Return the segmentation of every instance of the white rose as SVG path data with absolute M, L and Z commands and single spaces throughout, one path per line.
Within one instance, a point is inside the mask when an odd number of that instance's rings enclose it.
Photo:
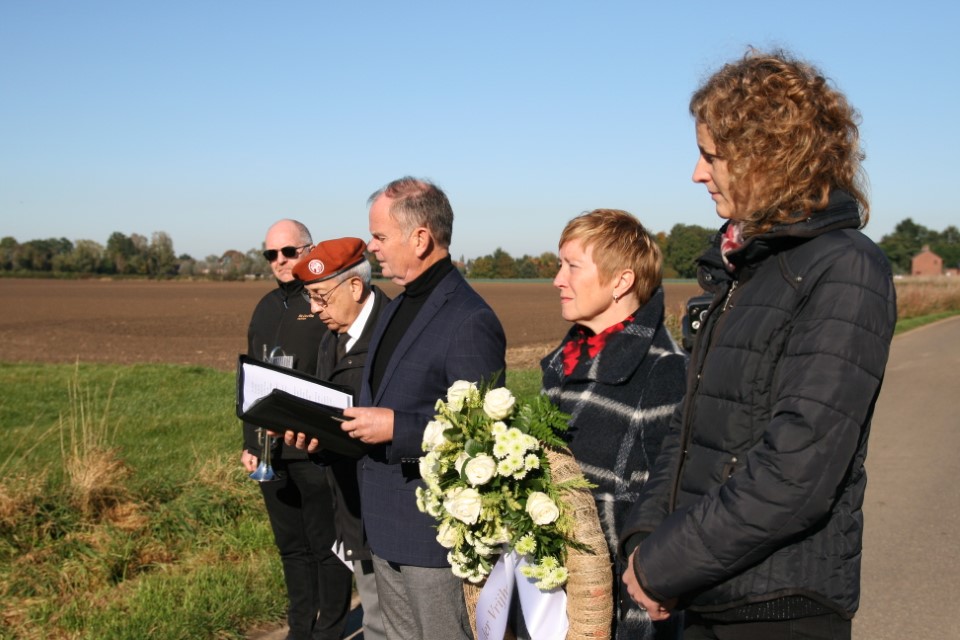
M 470 458 L 469 454 L 462 450 L 458 455 L 454 462 L 454 467 L 459 474 L 463 474 L 463 467 Z
M 494 420 L 501 420 L 509 416 L 514 407 L 516 401 L 512 393 L 505 387 L 489 390 L 484 399 L 483 406 L 483 410 L 488 416 Z
M 431 452 L 420 458 L 418 464 L 420 474 L 428 486 L 437 486 L 439 482 L 440 461 L 435 452 Z
M 486 454 L 481 454 L 468 461 L 464 469 L 465 474 L 469 483 L 474 486 L 482 485 L 489 481 L 496 473 L 497 465 L 496 461 L 490 456 Z
M 450 549 L 456 545 L 458 538 L 456 528 L 446 521 L 443 521 L 438 528 L 437 541 L 444 547 Z
M 449 388 L 447 392 L 447 403 L 449 408 L 453 411 L 460 411 L 464 403 L 469 397 L 477 392 L 477 388 L 474 383 L 462 380 L 457 380 Z
M 446 441 L 443 432 L 449 425 L 448 423 L 436 420 L 432 420 L 426 424 L 423 436 L 422 447 L 423 451 L 430 451 L 442 444 Z
M 481 509 L 481 499 L 480 495 L 476 490 L 469 488 L 458 487 L 449 492 L 443 503 L 444 508 L 455 518 L 467 524 L 475 524 L 479 517 Z
M 559 516 L 559 508 L 547 494 L 540 492 L 531 492 L 527 500 L 526 507 L 526 511 L 530 516 L 534 524 L 541 526 L 549 524 L 555 521 Z

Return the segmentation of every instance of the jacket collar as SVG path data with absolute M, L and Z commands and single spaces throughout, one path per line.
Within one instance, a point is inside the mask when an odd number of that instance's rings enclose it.
M 844 190 L 833 190 L 830 195 L 827 206 L 796 222 L 778 224 L 765 233 L 747 238 L 742 246 L 728 254 L 727 258 L 735 267 L 738 272 L 762 261 L 769 256 L 834 230 L 861 227 L 859 203 Z M 718 283 L 735 279 L 723 266 L 720 251 L 720 238 L 730 223 L 729 221 L 720 228 L 711 246 L 699 259 L 698 281 L 705 290 L 714 291 Z
M 649 301 L 633 313 L 633 321 L 625 326 L 623 330 L 610 336 L 600 353 L 591 360 L 581 360 L 571 374 L 567 376 L 568 380 L 589 380 L 611 385 L 620 384 L 629 379 L 640 365 L 643 358 L 637 355 L 647 353 L 651 348 L 654 335 L 664 316 L 664 293 L 662 287 L 657 287 Z M 559 369 L 562 373 L 562 345 L 572 338 L 578 329 L 575 325 L 570 330 L 558 350 L 541 363 L 541 368 L 546 369 L 549 359 L 559 358 Z

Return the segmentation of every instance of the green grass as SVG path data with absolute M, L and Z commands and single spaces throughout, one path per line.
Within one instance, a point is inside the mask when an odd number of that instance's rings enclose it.
M 284 619 L 285 594 L 279 560 L 257 487 L 238 465 L 242 430 L 234 412 L 235 375 L 203 368 L 166 365 L 48 365 L 0 364 L 0 602 L 0 638 L 165 639 L 242 638 L 247 630 Z M 519 397 L 539 393 L 540 372 L 532 370 L 508 372 L 508 384 Z M 68 459 L 80 458 L 80 475 L 69 470 Z
M 958 315 L 960 315 L 960 310 L 955 310 L 902 319 L 897 322 L 895 328 L 895 335 L 944 319 Z
M 239 465 L 240 427 L 233 411 L 234 375 L 202 368 L 163 365 L 113 366 L 0 365 L 0 515 L 0 638 L 241 638 L 248 628 L 284 617 L 285 595 L 278 558 L 256 484 L 246 478 Z M 79 452 L 80 468 L 66 464 Z
M 257 485 L 246 477 L 239 464 L 241 429 L 234 413 L 234 374 L 204 368 L 167 365 L 48 365 L 0 364 L 0 573 L 0 640 L 54 638 L 141 640 L 242 638 L 248 630 L 284 619 L 285 596 L 280 565 Z M 540 392 L 540 370 L 508 370 L 507 385 L 522 399 Z M 897 333 L 959 313 L 950 311 L 900 320 Z M 81 475 L 66 460 L 79 456 Z

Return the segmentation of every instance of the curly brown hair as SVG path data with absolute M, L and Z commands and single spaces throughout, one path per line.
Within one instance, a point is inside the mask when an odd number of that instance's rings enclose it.
M 742 59 L 725 65 L 708 79 L 693 95 L 690 102 L 690 112 L 698 124 L 704 125 L 716 143 L 716 155 L 726 160 L 735 200 L 749 202 L 752 210 L 744 220 L 744 235 L 755 235 L 767 231 L 776 224 L 796 222 L 825 207 L 831 190 L 842 189 L 851 194 L 861 205 L 861 227 L 867 223 L 869 206 L 866 190 L 866 178 L 861 165 L 864 156 L 859 143 L 859 115 L 840 91 L 833 87 L 816 67 L 794 58 L 782 50 L 766 53 L 751 48 Z
M 560 247 L 572 240 L 579 240 L 584 249 L 591 246 L 593 259 L 596 264 L 601 284 L 607 284 L 620 270 L 631 269 L 635 276 L 634 284 L 626 293 L 635 292 L 641 306 L 649 300 L 662 280 L 662 253 L 654 238 L 635 217 L 626 211 L 614 209 L 596 209 L 571 219 L 562 232 L 558 245 Z

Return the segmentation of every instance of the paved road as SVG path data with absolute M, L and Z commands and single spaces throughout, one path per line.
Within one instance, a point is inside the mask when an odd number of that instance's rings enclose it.
M 960 640 L 960 487 L 960 316 L 903 334 L 894 340 L 883 389 L 874 418 L 867 459 L 868 485 L 864 508 L 865 524 L 861 609 L 854 620 L 853 632 L 854 640 Z M 257 640 L 279 640 L 285 636 L 285 629 L 256 636 Z
M 865 522 L 861 608 L 853 622 L 855 640 L 960 639 L 960 479 L 960 316 L 903 334 L 894 340 L 883 388 L 874 418 L 867 459 L 868 484 L 864 508 Z

